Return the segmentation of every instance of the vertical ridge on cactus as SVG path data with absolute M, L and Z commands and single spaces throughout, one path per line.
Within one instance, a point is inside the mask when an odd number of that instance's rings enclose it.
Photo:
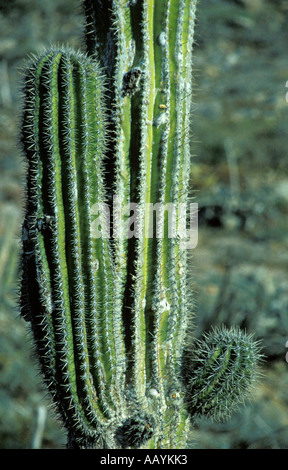
M 212 367 L 209 385 L 204 371 L 199 367 L 195 378 L 187 361 L 183 372 L 184 352 L 192 310 L 189 298 L 188 258 L 187 249 L 183 247 L 180 204 L 187 208 L 190 165 L 191 102 L 192 84 L 192 55 L 196 0 L 108 0 L 83 0 L 86 54 L 64 48 L 47 50 L 27 66 L 25 76 L 22 140 L 27 162 L 27 203 L 22 235 L 21 314 L 31 324 L 42 371 L 53 400 L 68 432 L 68 447 L 142 448 L 185 448 L 187 441 L 191 414 L 197 414 L 202 398 L 211 413 L 217 413 L 217 404 L 225 387 L 219 387 L 219 372 L 224 376 L 229 370 L 234 344 L 227 332 L 221 368 Z M 229 382 L 241 395 L 245 380 L 250 381 L 253 374 L 244 375 L 245 361 L 239 361 L 232 366 L 233 378 Z M 199 349 L 202 365 L 218 360 L 217 351 L 209 356 L 210 338 L 206 337 L 207 344 Z

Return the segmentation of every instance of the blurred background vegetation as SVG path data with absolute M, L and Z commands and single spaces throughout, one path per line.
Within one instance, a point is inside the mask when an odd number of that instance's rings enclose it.
M 287 152 L 288 104 L 285 99 L 288 76 L 288 30 L 287 26 L 288 0 L 199 0 L 194 63 L 193 163 L 191 177 L 191 187 L 199 208 L 199 241 L 191 260 L 192 287 L 195 291 L 195 321 L 196 335 L 219 323 L 236 324 L 261 340 L 266 360 L 262 368 L 263 378 L 256 389 L 254 401 L 239 409 L 229 422 L 221 423 L 199 420 L 190 440 L 191 447 L 205 449 L 288 448 L 288 365 L 285 360 L 288 331 L 288 163 Z M 82 19 L 77 0 L 0 0 L 0 321 L 0 449 L 63 448 L 66 442 L 65 434 L 52 412 L 33 357 L 30 334 L 17 309 L 17 270 L 23 212 L 24 164 L 18 140 L 18 134 L 21 99 L 19 95 L 21 70 L 27 55 L 51 44 L 69 43 L 71 47 L 82 48 Z

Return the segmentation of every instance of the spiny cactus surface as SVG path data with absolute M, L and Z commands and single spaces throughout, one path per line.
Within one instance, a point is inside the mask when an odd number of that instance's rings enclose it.
M 86 54 L 64 48 L 48 50 L 32 61 L 26 69 L 25 77 L 22 140 L 27 162 L 27 200 L 22 239 L 21 313 L 31 323 L 43 375 L 69 435 L 68 447 L 185 448 L 192 414 L 197 414 L 204 400 L 210 413 L 218 407 L 218 399 L 225 388 L 220 381 L 226 376 L 231 389 L 238 380 L 238 395 L 250 380 L 253 373 L 243 373 L 246 362 L 237 356 L 242 347 L 242 337 L 236 337 L 237 346 L 228 339 L 219 350 L 210 344 L 210 336 L 196 355 L 203 367 L 194 367 L 183 355 L 192 312 L 187 265 L 187 244 L 183 242 L 181 204 L 187 207 L 190 160 L 192 53 L 196 0 L 139 0 L 135 2 L 87 0 L 83 2 L 85 20 Z M 252 367 L 256 350 L 248 347 L 247 364 Z

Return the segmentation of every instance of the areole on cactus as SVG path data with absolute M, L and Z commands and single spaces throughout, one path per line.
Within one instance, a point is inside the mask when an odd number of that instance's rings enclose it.
M 219 352 L 210 335 L 203 338 L 204 343 L 199 350 L 188 347 L 193 305 L 190 294 L 187 249 L 176 228 L 171 237 L 169 211 L 162 210 L 155 229 L 148 205 L 176 206 L 189 203 L 189 187 L 193 37 L 195 21 L 196 0 L 141 0 L 130 2 L 122 0 L 84 0 L 86 52 L 76 52 L 66 47 L 49 49 L 30 61 L 25 71 L 22 140 L 27 163 L 26 207 L 22 238 L 22 274 L 20 299 L 22 316 L 31 323 L 43 376 L 59 414 L 68 432 L 68 448 L 185 448 L 192 417 L 201 410 L 218 413 L 217 405 L 226 388 L 219 385 L 220 377 L 228 377 L 230 370 L 235 374 L 227 379 L 232 390 L 235 385 L 234 402 L 241 401 L 243 389 L 253 382 L 259 356 L 258 345 L 243 334 L 226 331 Z M 121 209 L 137 205 L 133 236 L 127 236 L 128 212 Z M 97 212 L 101 206 L 108 208 L 110 218 Z M 250 353 L 237 362 L 234 356 L 243 351 Z

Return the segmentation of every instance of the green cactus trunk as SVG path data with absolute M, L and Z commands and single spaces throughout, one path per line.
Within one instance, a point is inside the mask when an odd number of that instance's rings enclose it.
M 192 313 L 187 266 L 188 249 L 183 236 L 183 216 L 179 207 L 187 209 L 190 160 L 192 53 L 196 0 L 161 0 L 115 1 L 85 0 L 83 4 L 86 21 L 86 54 L 65 49 L 53 49 L 42 54 L 27 67 L 25 79 L 25 110 L 23 116 L 22 139 L 27 161 L 27 201 L 23 232 L 21 307 L 23 317 L 31 323 L 44 378 L 69 435 L 68 446 L 82 448 L 185 448 L 190 424 L 189 412 L 201 409 L 201 397 L 211 397 L 210 411 L 221 393 L 217 378 L 207 377 L 198 366 L 196 380 L 185 360 L 186 336 Z M 192 405 L 187 396 L 198 386 L 199 400 L 193 396 Z M 223 368 L 223 376 L 229 368 L 231 353 Z M 213 347 L 208 345 L 208 357 L 214 358 Z M 245 376 L 249 382 L 255 360 Z M 204 377 L 208 382 L 209 394 L 203 384 Z M 239 389 L 241 393 L 247 383 L 243 380 Z M 200 363 L 206 364 L 201 355 Z
M 175 236 L 170 237 L 169 209 L 187 203 L 190 157 L 192 70 L 192 47 L 195 18 L 195 0 L 167 1 L 109 2 L 103 6 L 101 1 L 84 1 L 88 28 L 86 32 L 88 53 L 97 56 L 111 77 L 110 88 L 111 127 L 115 137 L 113 151 L 113 176 L 112 189 L 122 207 L 132 201 L 136 203 L 138 211 L 136 215 L 137 235 L 129 240 L 118 236 L 116 243 L 116 264 L 123 275 L 125 286 L 123 317 L 124 321 L 126 349 L 131 367 L 131 378 L 136 394 L 146 406 L 148 388 L 160 387 L 162 396 L 169 396 L 169 390 L 177 390 L 179 361 L 188 318 L 186 251 L 181 249 L 181 242 L 177 232 L 177 215 Z M 152 228 L 153 220 L 147 208 L 149 204 L 159 211 L 157 228 Z M 111 173 L 111 157 L 107 162 Z M 163 402 L 167 406 L 167 398 Z

